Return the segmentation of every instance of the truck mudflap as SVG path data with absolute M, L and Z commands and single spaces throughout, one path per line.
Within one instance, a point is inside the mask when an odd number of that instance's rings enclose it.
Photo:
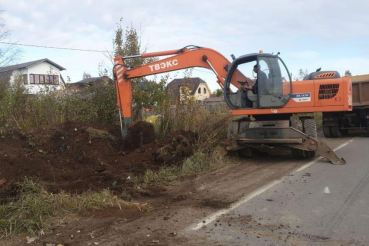
M 341 165 L 345 164 L 346 162 L 344 159 L 339 157 L 324 141 L 315 139 L 300 131 L 291 127 L 287 128 L 279 128 L 259 129 L 255 128 L 251 129 L 250 128 L 245 131 L 244 132 L 233 137 L 224 142 L 221 146 L 216 149 L 216 153 L 219 155 L 225 155 L 229 152 L 231 152 L 247 148 L 263 148 L 268 147 L 272 148 L 275 146 L 282 146 L 303 151 L 313 152 L 329 160 L 332 164 Z M 263 130 L 263 136 L 267 135 L 264 130 L 270 130 L 273 132 L 282 132 L 283 134 L 278 138 L 250 138 L 246 136 L 255 136 L 260 135 L 255 133 L 260 132 L 258 131 Z M 252 134 L 248 134 L 248 132 Z

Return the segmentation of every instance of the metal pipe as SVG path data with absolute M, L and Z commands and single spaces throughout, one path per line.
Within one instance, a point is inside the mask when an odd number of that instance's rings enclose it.
M 123 112 L 119 111 L 119 116 L 120 122 L 121 132 L 123 139 L 125 137 L 123 131 L 123 126 L 122 117 L 122 113 Z
M 140 56 L 143 58 L 149 57 L 164 56 L 178 54 L 179 52 L 179 50 L 169 50 L 167 51 L 154 52 L 150 53 L 145 53 Z
M 159 56 L 164 56 L 177 54 L 180 52 L 177 50 L 171 50 L 167 51 L 156 52 L 148 53 L 144 53 L 140 55 L 125 56 L 121 58 L 125 59 L 140 58 L 154 57 Z
M 137 58 L 141 57 L 141 55 L 134 55 L 130 56 L 126 56 L 122 57 L 124 59 L 128 59 Z
M 212 65 L 208 60 L 207 58 L 206 61 L 216 75 L 218 78 L 218 74 Z

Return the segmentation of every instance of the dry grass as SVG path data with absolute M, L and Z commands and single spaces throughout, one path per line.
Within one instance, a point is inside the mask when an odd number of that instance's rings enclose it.
M 115 196 L 108 190 L 104 190 L 100 192 L 87 192 L 79 195 L 75 194 L 62 193 L 56 194 L 49 193 L 38 183 L 30 179 L 25 178 L 23 182 L 17 184 L 19 195 L 17 200 L 0 205 L 0 238 L 14 236 L 22 233 L 26 233 L 33 236 L 41 232 L 47 232 L 55 218 L 59 218 L 74 214 L 84 215 L 94 210 L 98 210 L 108 207 L 118 207 L 121 209 L 125 207 L 135 207 L 140 210 L 150 211 L 152 208 L 146 204 L 138 204 L 125 202 Z
M 203 104 L 190 99 L 175 104 L 169 97 L 163 102 L 159 112 L 162 117 L 162 121 L 160 125 L 156 127 L 159 137 L 163 137 L 171 133 L 179 131 L 191 131 L 195 133 L 197 137 L 197 141 L 193 147 L 195 151 L 194 155 L 186 159 L 183 164 L 178 166 L 164 167 L 156 172 L 149 170 L 141 177 L 136 177 L 135 182 L 138 187 L 144 187 L 152 183 L 164 183 L 169 182 L 181 176 L 196 173 L 200 173 L 216 167 L 223 166 L 224 160 L 217 157 L 213 157 L 213 151 L 221 142 L 226 140 L 228 122 L 231 120 L 226 107 L 221 108 L 216 111 L 210 111 L 205 108 Z

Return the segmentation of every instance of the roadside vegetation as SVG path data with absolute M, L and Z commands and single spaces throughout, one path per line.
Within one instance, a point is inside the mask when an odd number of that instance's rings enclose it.
M 131 203 L 124 201 L 112 194 L 109 190 L 105 190 L 98 192 L 88 192 L 78 195 L 65 193 L 53 194 L 43 189 L 42 185 L 26 177 L 23 182 L 15 184 L 18 194 L 18 198 L 0 205 L 0 238 L 14 236 L 25 232 L 32 236 L 41 235 L 48 232 L 51 227 L 58 225 L 64 216 L 75 214 L 82 215 L 87 215 L 90 211 L 110 207 L 118 207 L 121 209 L 129 207 L 136 207 L 141 210 L 150 211 L 152 208 L 146 204 Z
M 200 103 L 188 98 L 183 101 L 173 100 L 166 87 L 169 77 L 164 76 L 151 82 L 145 78 L 133 80 L 133 110 L 134 122 L 143 120 L 142 109 L 148 108 L 157 115 L 160 115 L 160 123 L 155 125 L 157 138 L 162 138 L 175 132 L 182 131 L 192 131 L 196 136 L 195 153 L 180 165 L 163 167 L 157 171 L 147 170 L 144 175 L 131 177 L 136 188 L 147 187 L 153 184 L 164 184 L 182 176 L 206 171 L 222 165 L 224 162 L 218 157 L 212 155 L 215 148 L 220 142 L 226 138 L 226 127 L 229 116 L 225 108 L 209 111 Z M 19 76 L 14 84 L 10 85 L 5 81 L 0 82 L 0 134 L 2 138 L 13 131 L 23 132 L 42 126 L 54 125 L 69 122 L 91 122 L 106 125 L 119 125 L 119 119 L 117 110 L 115 84 L 107 84 L 88 87 L 76 93 L 71 91 L 67 84 L 61 91 L 45 91 L 36 95 L 29 95 L 23 86 L 24 82 Z M 23 181 L 15 184 L 16 197 L 0 199 L 0 238 L 15 236 L 24 233 L 33 236 L 48 232 L 58 220 L 72 214 L 85 215 L 94 210 L 101 209 L 111 206 L 123 209 L 127 206 L 150 212 L 153 208 L 146 204 L 136 204 L 122 200 L 128 198 L 126 194 L 116 195 L 107 189 L 100 191 L 90 191 L 80 194 L 72 194 L 65 192 L 53 194 L 45 190 L 41 182 L 25 177 Z M 134 55 L 144 51 L 140 44 L 140 38 L 135 29 L 127 28 L 125 32 L 119 23 L 114 40 L 114 55 Z M 143 59 L 131 60 L 133 66 L 147 63 L 152 60 Z M 191 70 L 187 70 L 187 76 L 191 76 Z
M 104 124 L 120 124 L 117 116 L 115 92 L 113 85 L 90 87 L 78 94 L 54 92 L 36 95 L 27 95 L 22 86 L 9 87 L 0 94 L 0 135 L 4 136 L 9 132 L 16 130 L 21 132 L 33 128 L 45 125 L 52 125 L 70 121 L 93 122 Z M 39 235 L 39 233 L 47 233 L 57 219 L 73 214 L 84 215 L 91 211 L 112 206 L 125 208 L 127 206 L 137 206 L 121 199 L 130 199 L 126 194 L 116 195 L 107 190 L 77 194 L 64 193 L 54 194 L 50 193 L 36 180 L 25 178 L 23 183 L 18 183 L 16 189 L 18 194 L 14 200 L 1 200 L 0 209 L 0 237 L 9 237 L 24 233 L 31 236 Z M 187 100 L 185 104 L 172 101 L 170 95 L 165 94 L 155 110 L 161 117 L 161 123 L 155 126 L 158 139 L 177 131 L 190 131 L 195 133 L 197 140 L 194 147 L 195 153 L 181 165 L 164 167 L 157 171 L 147 170 L 143 176 L 131 176 L 136 189 L 145 188 L 153 184 L 163 185 L 180 177 L 186 175 L 203 172 L 225 164 L 220 159 L 213 156 L 212 152 L 219 143 L 226 138 L 226 122 L 229 118 L 226 111 L 210 112 L 193 100 Z M 137 209 L 148 212 L 152 209 L 148 205 Z M 142 120 L 141 116 L 134 119 Z

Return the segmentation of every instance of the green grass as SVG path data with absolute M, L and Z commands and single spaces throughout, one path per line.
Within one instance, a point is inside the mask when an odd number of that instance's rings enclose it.
M 100 192 L 88 192 L 78 195 L 73 195 L 65 193 L 54 194 L 46 192 L 39 183 L 35 182 L 31 179 L 25 178 L 23 182 L 18 184 L 19 198 L 15 201 L 0 205 L 0 238 L 5 237 L 14 236 L 23 233 L 30 235 L 34 235 L 41 230 L 45 232 L 50 228 L 51 219 L 57 217 L 61 217 L 72 214 L 84 215 L 93 210 L 101 209 L 109 206 L 113 207 L 132 206 L 138 206 L 123 201 L 119 199 L 108 190 L 104 190 Z M 139 209 L 147 209 L 144 207 L 139 207 Z
M 145 188 L 151 184 L 165 184 L 178 178 L 186 175 L 202 173 L 210 170 L 228 165 L 230 163 L 226 157 L 221 158 L 214 156 L 210 153 L 206 154 L 200 151 L 198 151 L 192 156 L 188 158 L 184 161 L 182 165 L 178 166 L 163 167 L 157 171 L 147 170 L 144 175 L 138 177 L 134 177 L 134 181 L 137 187 L 141 187 Z

